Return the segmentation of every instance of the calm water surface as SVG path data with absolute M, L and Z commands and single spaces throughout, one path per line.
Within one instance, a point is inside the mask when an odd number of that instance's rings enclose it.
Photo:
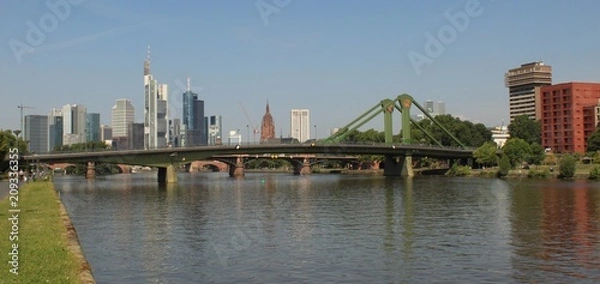
M 120 175 L 89 181 L 79 177 L 59 177 L 55 183 L 77 229 L 83 249 L 98 283 L 462 283 L 600 283 L 600 183 L 583 182 L 513 181 L 474 178 L 418 177 L 411 180 L 378 176 L 314 175 L 304 177 L 285 174 L 248 174 L 244 179 L 233 179 L 222 173 L 181 174 L 177 185 L 157 185 L 154 174 Z

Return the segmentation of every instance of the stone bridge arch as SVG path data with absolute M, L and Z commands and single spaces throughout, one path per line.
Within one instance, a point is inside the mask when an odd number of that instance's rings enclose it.
M 221 161 L 213 160 L 209 161 L 196 161 L 192 162 L 189 166 L 189 172 L 196 172 L 204 170 L 221 171 L 226 171 L 228 168 L 228 164 Z

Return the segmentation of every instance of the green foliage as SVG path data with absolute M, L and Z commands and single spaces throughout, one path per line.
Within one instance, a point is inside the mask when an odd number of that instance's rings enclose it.
M 467 146 L 478 147 L 491 140 L 492 134 L 484 125 L 480 123 L 474 124 L 469 121 L 463 121 L 450 115 L 440 115 L 435 117 L 438 122 L 460 141 Z M 356 130 L 350 131 L 343 140 L 364 143 L 366 142 L 381 143 L 385 143 L 385 133 L 377 131 L 372 128 L 363 132 Z M 419 125 L 433 136 L 436 140 L 441 142 L 444 146 L 460 146 L 455 141 L 440 128 L 429 119 L 425 119 L 418 122 Z M 407 143 L 414 144 L 437 144 L 416 126 L 411 126 L 411 140 Z M 403 140 L 400 133 L 392 136 L 392 143 L 399 143 Z
M 95 169 L 96 175 L 106 175 L 119 174 L 121 171 L 117 165 L 105 163 L 100 163 L 95 165 Z M 77 175 L 85 175 L 87 171 L 87 164 L 75 164 L 74 166 L 70 166 L 65 169 L 66 174 Z
M 118 174 L 122 171 L 121 170 L 117 165 L 114 164 L 102 163 L 101 164 L 97 164 L 95 167 L 95 171 L 97 175 L 109 175 Z
M 473 154 L 476 159 L 476 163 L 482 164 L 486 166 L 493 166 L 497 164 L 498 163 L 497 150 L 498 152 L 497 144 L 494 142 L 485 142 L 482 146 L 477 149 Z
M 546 165 L 556 165 L 557 163 L 557 159 L 555 154 L 553 153 L 546 153 L 543 162 Z
M 25 154 L 27 149 L 27 143 L 21 138 L 17 139 L 11 130 L 0 130 L 0 155 L 1 159 L 0 160 L 4 160 L 6 158 L 10 148 L 14 148 L 16 145 L 19 150 L 19 154 Z
M 85 164 L 76 164 L 73 166 L 69 166 L 65 168 L 65 172 L 66 174 L 75 175 L 85 175 L 87 168 Z
M 566 155 L 560 160 L 559 165 L 559 177 L 564 178 L 571 178 L 575 175 L 576 163 L 576 159 L 572 156 L 570 155 Z
M 247 167 L 249 169 L 262 169 L 266 168 L 271 169 L 276 169 L 287 168 L 291 167 L 291 166 L 290 162 L 284 159 L 271 158 L 267 158 L 265 159 L 255 159 L 248 162 Z
M 540 144 L 534 143 L 530 145 L 530 150 L 528 155 L 526 159 L 527 163 L 535 165 L 541 165 L 544 160 L 546 156 L 545 149 Z
M 448 115 L 439 115 L 434 118 L 445 128 L 460 141 L 467 146 L 474 147 L 482 146 L 485 142 L 491 140 L 492 133 L 481 123 L 474 124 L 469 121 L 462 121 L 458 118 Z M 428 132 L 438 141 L 447 146 L 460 146 L 455 141 L 440 128 L 429 119 L 423 119 L 417 123 L 420 126 Z M 417 127 L 413 127 L 411 130 L 411 134 L 413 142 L 425 144 L 437 144 Z
M 599 180 L 600 178 L 600 165 L 595 165 L 590 169 L 589 178 L 593 180 Z
M 511 138 L 506 141 L 502 149 L 503 153 L 509 158 L 511 168 L 515 167 L 524 161 L 530 154 L 530 146 L 525 140 L 518 138 Z
M 531 178 L 549 178 L 551 175 L 550 170 L 547 168 L 538 169 L 534 168 L 530 168 L 528 172 L 528 177 Z
M 87 141 L 89 142 L 82 143 L 78 143 L 70 145 L 58 145 L 52 150 L 55 152 L 76 152 L 93 151 L 97 151 L 106 150 L 110 148 L 106 143 L 99 141 Z
M 600 151 L 600 127 L 588 138 L 587 143 L 587 151 L 592 152 L 596 151 Z
M 514 118 L 514 119 L 508 126 L 509 133 L 511 138 L 519 138 L 525 140 L 529 145 L 534 143 L 541 144 L 541 125 L 539 121 L 535 121 L 530 119 L 527 115 L 522 115 Z
M 466 176 L 471 175 L 471 169 L 467 166 L 463 166 L 455 164 L 449 169 L 449 170 L 446 174 L 446 175 L 453 176 Z
M 600 150 L 598 150 L 594 152 L 590 155 L 592 158 L 592 162 L 595 164 L 600 164 Z
M 499 162 L 499 169 L 497 173 L 498 176 L 501 177 L 507 176 L 511 167 L 510 161 L 509 157 L 505 154 L 503 154 Z

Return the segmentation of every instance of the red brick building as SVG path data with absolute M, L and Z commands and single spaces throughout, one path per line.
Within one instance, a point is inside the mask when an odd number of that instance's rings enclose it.
M 540 102 L 542 134 L 542 145 L 546 148 L 550 148 L 552 152 L 561 153 L 569 153 L 574 152 L 581 153 L 585 153 L 587 139 L 595 130 L 600 120 L 600 83 L 571 82 L 540 87 L 541 98 Z

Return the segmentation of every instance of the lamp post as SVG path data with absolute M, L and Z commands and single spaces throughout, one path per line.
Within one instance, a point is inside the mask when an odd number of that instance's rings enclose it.
M 318 139 L 318 129 L 316 124 L 314 125 L 315 131 L 315 136 L 314 140 L 317 141 Z

